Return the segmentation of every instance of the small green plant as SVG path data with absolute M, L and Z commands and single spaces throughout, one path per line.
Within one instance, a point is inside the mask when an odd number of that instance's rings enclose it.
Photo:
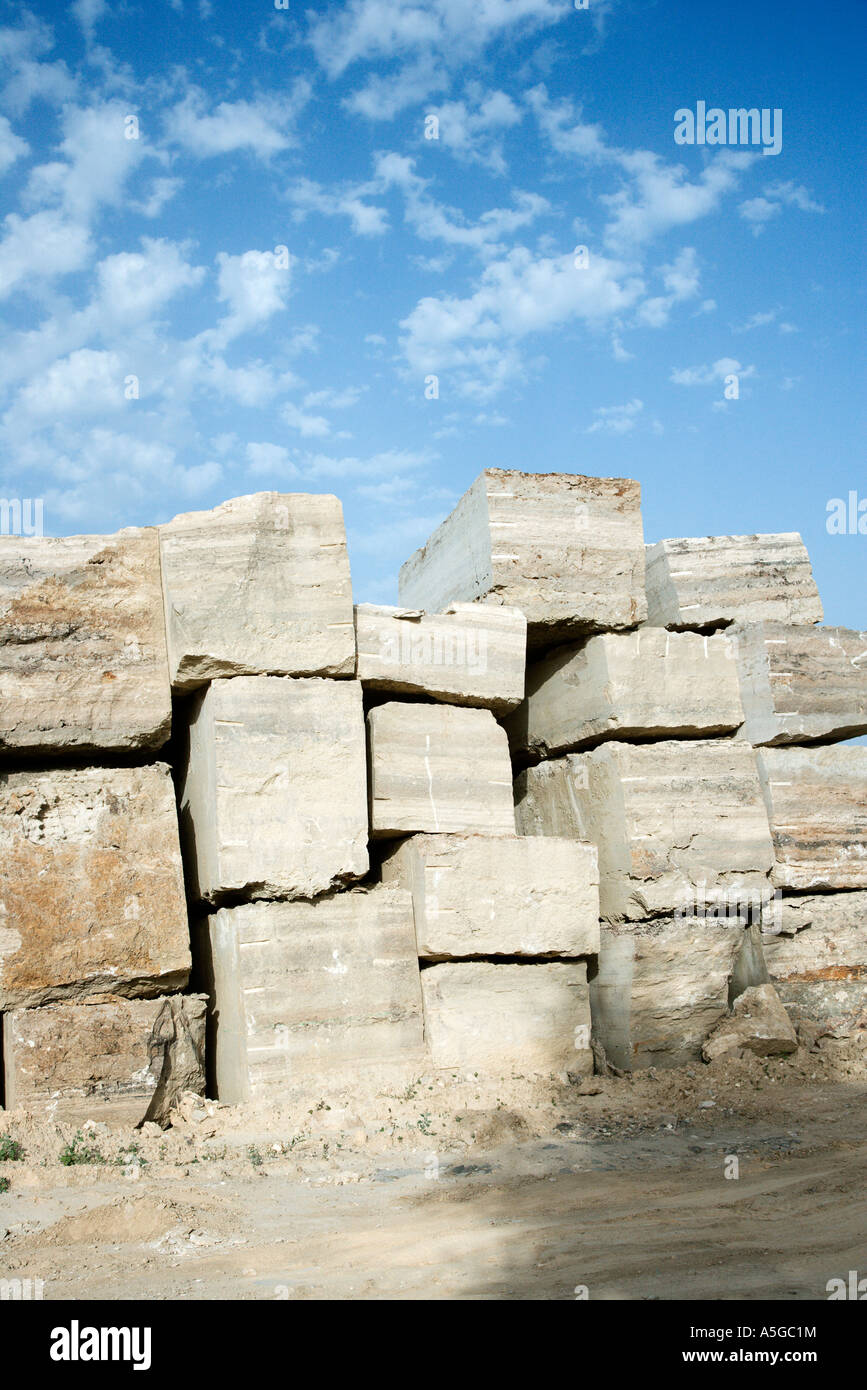
M 423 1112 L 417 1122 L 417 1127 L 424 1135 L 432 1135 L 431 1124 L 431 1117 L 429 1113 Z
M 18 1161 L 23 1160 L 25 1152 L 22 1144 L 7 1133 L 0 1136 L 0 1162 L 11 1161 Z
M 263 1163 L 263 1158 L 261 1153 L 255 1145 L 250 1145 L 247 1150 L 247 1155 L 251 1165 L 255 1168 L 261 1167 Z
M 64 1146 L 59 1156 L 60 1163 L 65 1166 L 72 1166 L 82 1164 L 97 1164 L 106 1161 L 98 1148 L 88 1146 L 81 1130 L 77 1130 L 71 1142 Z
M 10 1189 L 10 1180 L 6 1177 L 0 1177 L 0 1193 L 7 1193 Z

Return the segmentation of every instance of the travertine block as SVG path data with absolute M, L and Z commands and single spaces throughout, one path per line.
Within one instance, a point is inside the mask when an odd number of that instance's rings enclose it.
M 362 877 L 368 870 L 365 747 L 361 686 L 357 681 L 258 676 L 216 681 L 193 698 L 181 799 L 181 823 L 185 838 L 191 891 L 199 898 L 214 902 L 227 893 L 243 892 L 252 897 L 311 897 Z
M 821 1020 L 867 1009 L 867 892 L 856 891 L 791 897 L 782 900 L 782 931 L 763 938 L 764 955 L 770 977 L 784 1003 L 800 1016 Z
M 419 957 L 429 959 L 481 956 L 583 956 L 599 952 L 599 902 L 596 846 L 571 840 L 535 837 L 419 834 L 402 841 L 382 864 L 383 881 L 411 890 Z
M 505 723 L 511 746 L 517 753 L 532 752 L 547 756 L 610 738 L 699 737 L 732 731 L 742 722 L 743 716 L 732 646 L 726 636 L 677 633 L 646 627 L 630 633 L 598 634 L 581 645 L 561 647 L 528 668 L 526 700 Z
M 634 627 L 646 617 L 643 542 L 639 483 L 630 480 L 595 478 L 563 473 L 529 473 L 488 468 L 479 476 L 448 518 L 400 570 L 400 602 L 435 613 L 456 600 L 515 605 L 527 615 L 529 644 L 539 646 L 591 631 Z
M 229 500 L 211 511 L 181 514 L 160 528 L 163 576 L 171 680 L 175 690 L 188 691 L 214 678 L 243 674 L 268 674 L 353 676 L 355 657 L 351 585 L 341 503 L 335 496 L 265 492 Z
M 486 707 L 500 714 L 516 707 L 523 697 L 526 650 L 526 618 L 518 609 L 457 603 L 438 614 L 426 614 L 418 610 L 364 605 L 356 606 L 357 674 L 365 688 L 420 694 L 454 704 Z
M 735 651 L 746 720 L 738 735 L 756 745 L 793 744 L 849 739 L 867 732 L 867 633 L 841 628 L 773 623 L 741 625 L 730 634 Z
M 301 1075 L 366 1064 L 419 1060 L 423 1057 L 421 998 L 410 894 L 398 889 L 379 887 L 328 896 L 312 903 L 291 902 L 253 903 L 219 911 L 201 924 L 202 951 L 212 978 L 212 1032 L 209 1045 L 219 1098 L 230 1103 L 281 1093 L 286 1084 Z
M 756 755 L 773 838 L 776 860 L 772 880 L 778 887 L 802 890 L 867 888 L 867 746 L 841 745 L 820 747 L 761 748 Z
M 0 752 L 24 754 L 158 748 L 170 737 L 171 709 L 157 531 L 152 529 L 128 529 L 115 535 L 28 539 L 0 536 Z
M 766 535 L 709 537 L 664 540 L 647 548 L 646 582 L 649 625 L 673 628 L 713 628 L 733 622 L 779 621 L 784 623 L 809 624 L 822 621 L 823 611 L 806 548 L 797 532 Z
M 590 1048 L 590 1010 L 586 963 L 580 961 L 504 964 L 480 962 L 434 964 L 421 971 L 425 1019 L 425 1034 L 435 1067 L 496 1073 L 512 1070 L 522 1073 L 571 1071 L 590 1074 L 594 1068 Z
M 48 1115 L 57 1120 L 78 1125 L 89 1119 L 120 1126 L 137 1125 L 146 1121 L 166 1122 L 173 1102 L 185 1091 L 204 1094 L 204 1070 L 206 999 L 198 994 L 150 999 L 113 999 L 87 1005 L 55 1004 L 3 1015 L 3 1049 L 6 1108 Z
M 159 764 L 145 767 L 69 769 L 0 774 L 0 1010 L 64 1000 L 81 1001 L 94 994 L 154 995 L 185 986 L 190 970 L 189 936 L 173 785 L 167 765 Z
M 515 833 L 511 770 L 506 734 L 489 711 L 426 703 L 389 702 L 371 710 L 368 715 L 370 782 L 370 824 L 373 837 L 395 836 L 415 832 L 503 835 Z
M 602 926 L 598 971 L 589 983 L 594 1035 L 601 1043 L 609 1061 L 624 1071 L 652 1066 L 674 1067 L 699 1059 L 703 1042 L 727 1011 L 729 978 L 744 935 L 743 926 L 704 919 L 662 919 L 638 925 Z
M 733 741 L 698 740 L 635 745 L 610 741 L 584 754 L 574 754 L 527 769 L 516 780 L 517 820 L 521 834 L 571 836 L 596 843 L 599 853 L 601 914 L 605 920 L 638 920 L 688 908 L 700 892 L 710 898 L 766 889 L 774 853 L 753 750 Z

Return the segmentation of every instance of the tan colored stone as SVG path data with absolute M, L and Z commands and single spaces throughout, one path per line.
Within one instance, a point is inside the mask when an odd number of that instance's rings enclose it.
M 867 631 L 778 623 L 745 624 L 730 634 L 735 651 L 746 720 L 738 735 L 755 745 L 803 744 L 817 741 L 843 740 L 867 733 Z
M 190 888 L 194 896 L 214 902 L 229 892 L 254 897 L 312 897 L 361 877 L 368 871 L 365 743 L 361 685 L 357 681 L 257 676 L 215 681 L 192 700 L 181 800 L 181 822 L 185 837 Z
M 515 833 L 511 770 L 506 734 L 489 711 L 426 703 L 387 702 L 368 713 L 371 833 L 376 838 L 417 832 L 510 835 Z
M 29 539 L 0 537 L 0 753 L 24 754 L 158 748 L 168 739 L 172 725 L 157 532 L 152 528 L 123 530 L 116 535 Z
M 867 888 L 867 746 L 839 745 L 823 747 L 780 747 L 758 749 L 756 756 L 773 837 L 776 860 L 772 880 L 778 887 L 801 890 Z
M 731 1013 L 719 1023 L 702 1048 L 702 1056 L 707 1062 L 733 1053 L 749 1052 L 762 1057 L 788 1054 L 797 1050 L 798 1040 L 789 1016 L 772 984 L 768 983 L 746 989 L 734 1002 Z
M 599 950 L 599 902 L 596 846 L 565 839 L 506 836 L 419 834 L 402 841 L 382 863 L 383 881 L 412 891 L 418 952 L 425 960 L 479 956 L 594 956 Z
M 806 548 L 798 533 L 668 539 L 647 547 L 646 581 L 649 625 L 672 628 L 705 629 L 737 622 L 779 621 L 784 623 L 809 624 L 822 621 L 823 611 Z
M 341 502 L 334 496 L 266 492 L 229 500 L 211 511 L 181 514 L 160 528 L 162 560 L 171 679 L 175 690 L 188 691 L 218 677 L 257 674 L 352 676 L 356 665 L 351 585 Z
M 763 952 L 769 974 L 784 1004 L 797 1010 L 799 1015 L 820 1021 L 848 1014 L 857 1014 L 867 1007 L 867 892 L 853 891 L 783 898 L 780 933 L 763 937 Z
M 94 994 L 154 995 L 185 986 L 190 970 L 189 936 L 173 786 L 168 766 L 161 764 L 146 767 L 73 769 L 0 774 L 0 1010 L 64 1000 L 81 1001 Z

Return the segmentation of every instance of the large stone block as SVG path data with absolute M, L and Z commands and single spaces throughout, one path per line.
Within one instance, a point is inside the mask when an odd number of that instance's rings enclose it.
M 185 1091 L 204 1094 L 206 998 L 199 995 L 175 996 L 152 999 L 113 999 L 87 1005 L 61 1004 L 12 1012 L 3 1016 L 3 1050 L 6 1108 L 47 1115 L 56 1120 L 78 1125 L 89 1119 L 120 1126 L 138 1125 L 146 1121 L 165 1122 L 174 1101 Z
M 361 686 L 357 681 L 257 676 L 216 681 L 192 699 L 180 813 L 192 893 L 212 903 L 229 892 L 255 897 L 311 897 L 364 876 L 368 868 L 365 744 Z
M 841 628 L 775 623 L 744 624 L 730 635 L 736 653 L 741 692 L 746 718 L 739 735 L 755 745 L 796 744 L 852 738 L 867 732 L 867 633 Z
M 267 674 L 353 676 L 355 649 L 351 585 L 341 504 L 335 496 L 267 492 L 233 499 L 210 511 L 181 514 L 160 528 L 163 576 L 171 679 L 175 690 L 188 691 L 214 678 L 243 674 Z
M 301 1076 L 371 1064 L 420 1061 L 424 1054 L 420 987 L 410 895 L 402 890 L 378 886 L 325 897 L 312 903 L 291 902 L 253 903 L 219 911 L 200 925 L 202 952 L 212 989 L 210 1052 L 219 1099 L 232 1103 L 281 1093 L 287 1084 Z
M 0 774 L 0 1010 L 64 1000 L 80 1001 L 99 993 L 150 995 L 185 986 L 190 970 L 189 936 L 174 792 L 169 767 L 161 764 L 143 767 L 77 769 Z
M 624 1071 L 652 1066 L 672 1067 L 699 1060 L 705 1039 L 727 1011 L 729 979 L 745 933 L 741 925 L 702 919 L 664 919 L 637 925 L 603 926 L 597 972 L 589 984 L 594 1036 L 602 1045 L 609 1061 Z
M 0 751 L 15 754 L 53 753 L 158 748 L 168 739 L 171 728 L 171 710 L 157 532 L 154 528 L 124 530 L 115 535 L 36 539 L 0 538 Z
M 776 621 L 797 624 L 821 623 L 823 611 L 806 548 L 798 533 L 764 535 L 708 537 L 664 540 L 647 548 L 647 622 L 653 626 L 689 629 L 713 628 L 735 622 Z
M 645 619 L 643 530 L 640 509 L 640 484 L 631 480 L 584 477 L 578 474 L 540 473 L 487 469 L 479 476 L 448 518 L 400 570 L 400 602 L 435 613 L 456 600 L 515 605 L 527 615 L 529 644 L 539 646 L 595 630 L 633 627 Z
M 528 668 L 526 700 L 505 723 L 512 748 L 518 753 L 531 752 L 547 756 L 613 737 L 704 737 L 734 730 L 744 719 L 732 647 L 727 636 L 669 632 L 660 628 L 641 628 L 637 632 L 593 635 L 583 645 L 561 647 Z
M 425 1034 L 435 1067 L 494 1073 L 514 1071 L 522 1073 L 570 1071 L 589 1074 L 594 1070 L 590 1045 L 590 1008 L 586 964 L 582 961 L 507 964 L 475 962 L 434 964 L 421 971 L 425 1019 Z
M 776 860 L 773 875 L 775 886 L 799 890 L 867 888 L 867 746 L 838 745 L 821 747 L 779 747 L 758 749 L 756 755 L 772 833 Z
M 581 956 L 597 954 L 599 943 L 599 902 L 596 846 L 567 839 L 418 834 L 403 840 L 382 864 L 383 881 L 411 890 L 419 957 L 430 959 L 481 956 Z
M 500 714 L 516 707 L 524 695 L 527 620 L 518 609 L 454 603 L 442 614 L 426 614 L 418 610 L 368 605 L 356 606 L 357 674 L 365 688 L 420 694 L 454 704 L 486 707 Z
M 782 1000 L 796 1015 L 821 1020 L 867 1009 L 867 891 L 799 896 L 782 900 L 781 933 L 763 937 L 763 950 L 768 972 Z
M 599 854 L 601 914 L 605 920 L 637 920 L 687 909 L 701 894 L 708 899 L 766 891 L 774 853 L 753 750 L 733 741 L 696 740 L 637 745 L 609 741 L 584 754 L 572 754 L 528 769 L 516 779 L 517 821 L 521 834 L 568 836 L 596 843 Z
M 515 833 L 511 769 L 506 734 L 489 711 L 423 703 L 414 704 L 390 702 L 372 709 L 368 714 L 371 834 L 375 837 L 397 836 L 415 832 L 511 835 Z

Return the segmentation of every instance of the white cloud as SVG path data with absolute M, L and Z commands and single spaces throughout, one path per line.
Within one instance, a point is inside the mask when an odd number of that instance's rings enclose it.
M 335 193 L 328 192 L 315 182 L 305 177 L 296 181 L 288 190 L 288 196 L 295 209 L 295 221 L 301 221 L 311 212 L 318 212 L 328 216 L 342 215 L 348 217 L 355 232 L 362 236 L 380 236 L 389 228 L 386 210 L 364 200 L 376 190 L 369 184 L 348 186 Z
M 246 445 L 246 453 L 248 472 L 258 476 L 276 476 L 283 479 L 297 476 L 298 470 L 292 460 L 288 450 L 283 446 L 267 442 L 251 442 Z
M 128 320 L 147 319 L 183 289 L 194 287 L 200 284 L 206 273 L 205 267 L 189 265 L 183 253 L 183 248 L 167 240 L 142 238 L 142 252 L 123 252 L 106 258 L 96 267 L 102 310 L 113 319 Z
M 584 432 L 590 434 L 600 432 L 619 434 L 631 432 L 636 426 L 638 419 L 644 408 L 643 402 L 636 398 L 623 405 L 596 408 L 594 412 L 595 420 Z
M 124 389 L 125 366 L 115 352 L 79 349 L 54 363 L 45 371 L 32 379 L 20 389 L 10 411 L 4 419 L 4 425 L 20 416 L 54 419 L 58 416 L 100 415 L 108 411 L 121 411 L 125 406 Z
M 88 38 L 92 37 L 94 27 L 104 16 L 108 8 L 106 0 L 75 0 L 70 8 L 77 21 Z
M 56 211 L 43 211 L 26 218 L 10 213 L 4 221 L 4 235 L 0 245 L 0 297 L 7 295 L 14 289 L 28 286 L 33 281 L 78 271 L 87 263 L 91 254 L 90 236 L 86 227 L 71 221 Z
M 506 169 L 501 143 L 494 138 L 497 133 L 513 128 L 523 119 L 523 114 L 511 97 L 499 90 L 483 93 L 477 84 L 473 84 L 469 91 L 475 107 L 462 100 L 454 100 L 432 106 L 426 116 L 435 115 L 438 121 L 437 140 L 455 156 L 469 162 L 477 162 L 497 173 L 504 173 Z
M 283 407 L 281 413 L 284 420 L 290 428 L 298 430 L 303 437 L 324 437 L 331 433 L 331 427 L 329 421 L 324 417 L 307 414 L 294 403 L 286 403 Z
M 824 206 L 815 201 L 803 185 L 796 185 L 793 181 L 773 183 L 765 187 L 761 196 L 746 200 L 739 205 L 740 216 L 751 225 L 754 235 L 759 235 L 769 221 L 780 215 L 785 207 L 794 207 L 802 211 L 823 214 L 827 211 Z
M 610 210 L 611 220 L 605 230 L 605 241 L 611 247 L 622 251 L 637 247 L 671 228 L 688 224 L 716 210 L 725 194 L 737 187 L 740 172 L 755 156 L 729 153 L 718 155 L 702 172 L 696 181 L 691 183 L 683 166 L 666 164 L 656 155 L 646 150 L 619 156 L 618 162 L 629 178 L 629 184 L 616 193 L 602 196 L 601 200 Z
M 0 116 L 0 177 L 17 161 L 29 153 L 29 147 L 26 141 L 14 132 L 8 119 L 4 116 Z
M 211 112 L 207 112 L 207 97 L 201 89 L 194 86 L 166 116 L 166 132 L 169 139 L 204 158 L 246 149 L 258 157 L 266 160 L 294 143 L 294 123 L 299 113 L 308 100 L 311 90 L 309 83 L 299 79 L 285 98 L 279 99 L 275 96 L 260 97 L 253 101 L 220 102 Z
M 228 305 L 229 311 L 216 328 L 205 335 L 209 343 L 221 347 L 238 335 L 261 326 L 277 313 L 285 308 L 289 296 L 291 272 L 291 258 L 288 265 L 283 265 L 280 257 L 275 252 L 251 250 L 237 256 L 222 252 L 217 254 L 218 274 L 218 299 Z
M 148 147 L 143 139 L 126 138 L 128 107 L 114 101 L 97 104 L 87 108 L 69 107 L 64 110 L 63 125 L 64 136 L 58 151 L 64 158 L 36 166 L 31 172 L 25 194 L 26 201 L 33 206 L 59 206 L 74 220 L 87 222 L 101 206 L 116 206 L 122 201 L 129 176 L 144 159 L 155 157 L 155 151 Z
M 720 381 L 730 374 L 735 374 L 742 378 L 753 376 L 755 372 L 755 366 L 743 367 L 737 359 L 724 357 L 710 365 L 704 364 L 698 367 L 681 369 L 673 369 L 670 378 L 673 383 L 686 386 L 707 385 Z
M 540 84 L 526 92 L 526 99 L 535 115 L 541 131 L 557 153 L 592 159 L 606 159 L 615 157 L 617 152 L 608 147 L 601 125 L 583 123 L 581 109 L 567 99 L 551 102 L 545 84 Z
M 648 327 L 662 327 L 667 323 L 673 306 L 696 296 L 700 286 L 700 276 L 695 248 L 686 247 L 681 250 L 673 263 L 661 267 L 660 271 L 667 294 L 647 299 L 638 307 L 636 321 Z

